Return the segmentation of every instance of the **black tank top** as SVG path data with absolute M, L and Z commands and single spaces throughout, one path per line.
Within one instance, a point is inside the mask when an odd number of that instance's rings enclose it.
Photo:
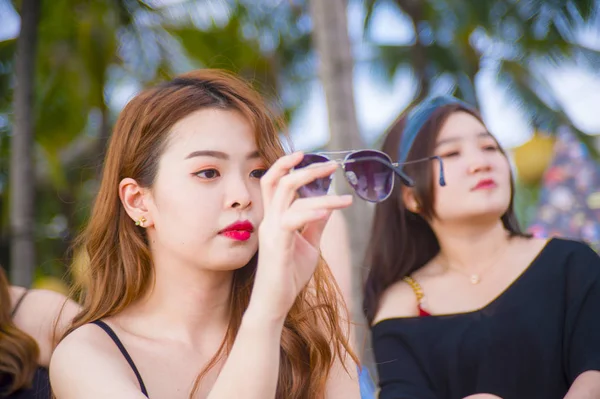
M 48 370 L 43 367 L 38 367 L 36 371 L 30 388 L 21 389 L 7 396 L 2 396 L 1 392 L 5 392 L 11 382 L 10 378 L 5 378 L 0 375 L 0 398 L 7 399 L 48 399 L 51 397 L 51 393 Z M 17 301 L 12 312 L 13 319 L 18 309 L 28 292 L 27 290 Z
M 113 329 L 104 322 L 100 320 L 96 320 L 91 323 L 101 327 L 113 341 L 133 371 L 137 379 L 140 386 L 140 389 L 144 396 L 149 397 L 145 385 L 141 376 L 133 360 L 116 334 Z

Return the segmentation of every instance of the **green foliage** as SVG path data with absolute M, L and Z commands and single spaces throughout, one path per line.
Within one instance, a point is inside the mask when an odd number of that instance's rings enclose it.
M 212 0 L 168 2 L 164 5 L 144 0 L 42 0 L 37 59 L 35 100 L 36 178 L 36 190 L 36 242 L 41 274 L 61 275 L 68 260 L 70 244 L 86 219 L 97 186 L 98 166 L 104 146 L 117 112 L 119 86 L 125 81 L 143 87 L 196 67 L 218 67 L 234 71 L 249 79 L 269 98 L 273 107 L 290 120 L 307 98 L 311 82 L 316 76 L 316 60 L 312 48 L 308 1 L 257 2 L 253 0 L 221 0 L 218 13 Z M 600 53 L 573 42 L 572 29 L 591 17 L 594 1 L 544 2 L 529 0 L 462 1 L 456 0 L 365 0 L 367 15 L 365 23 L 368 32 L 374 10 L 386 2 L 395 6 L 412 20 L 419 39 L 400 45 L 372 45 L 376 50 L 376 68 L 387 82 L 401 70 L 411 69 L 419 84 L 419 96 L 425 96 L 440 75 L 454 79 L 456 94 L 467 99 L 474 96 L 473 80 L 483 60 L 491 56 L 477 44 L 477 37 L 491 37 L 503 54 L 495 59 L 499 78 L 507 84 L 529 114 L 536 115 L 536 124 L 552 128 L 570 122 L 546 83 L 534 71 L 538 60 L 557 64 L 567 58 L 592 68 L 600 64 Z M 9 187 L 7 183 L 15 48 L 16 39 L 0 41 L 0 262 L 7 262 Z M 589 137 L 576 130 L 582 139 Z
M 507 84 L 514 99 L 534 121 L 535 128 L 544 128 L 553 133 L 559 125 L 572 127 L 587 144 L 591 140 L 575 128 L 565 112 L 560 108 L 555 94 L 539 72 L 540 65 L 564 65 L 567 61 L 595 72 L 600 65 L 600 52 L 577 43 L 575 36 L 576 30 L 598 18 L 598 3 L 592 0 L 547 1 L 525 0 L 521 1 L 503 0 L 466 2 L 458 0 L 429 0 L 416 2 L 407 0 L 368 0 L 365 5 L 366 9 L 365 30 L 368 37 L 375 9 L 382 4 L 392 5 L 409 18 L 415 31 L 415 39 L 410 43 L 395 45 L 382 45 L 372 43 L 376 50 L 375 65 L 385 80 L 390 81 L 400 69 L 409 68 L 417 78 L 418 88 L 415 102 L 426 97 L 436 80 L 443 76 L 454 80 L 454 94 L 476 104 L 474 85 L 475 77 L 483 62 L 489 65 L 495 65 L 500 82 Z
M 210 1 L 183 1 L 161 6 L 141 0 L 106 1 L 102 0 L 42 0 L 37 53 L 35 100 L 36 182 L 29 182 L 36 185 L 36 245 L 39 268 L 36 274 L 61 276 L 69 260 L 71 243 L 87 217 L 96 188 L 102 152 L 118 110 L 114 106 L 118 85 L 123 81 L 136 83 L 141 87 L 155 83 L 195 67 L 218 67 L 234 71 L 253 81 L 256 86 L 272 100 L 274 107 L 289 120 L 302 103 L 308 80 L 314 78 L 309 26 L 303 18 L 306 14 L 305 3 L 299 6 L 286 2 L 274 7 L 256 7 L 252 1 L 224 1 L 226 19 L 208 18 L 209 23 L 200 24 L 198 16 L 206 17 L 206 10 L 213 8 Z M 8 263 L 8 168 L 8 151 L 12 118 L 12 90 L 16 39 L 0 41 L 0 253 L 0 262 Z M 279 102 L 277 94 L 292 93 Z

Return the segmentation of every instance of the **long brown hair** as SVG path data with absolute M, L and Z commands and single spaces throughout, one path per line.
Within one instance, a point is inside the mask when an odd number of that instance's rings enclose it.
M 4 395 L 8 395 L 23 388 L 29 387 L 34 377 L 35 372 L 38 366 L 39 349 L 35 340 L 27 334 L 17 328 L 12 319 L 12 303 L 9 289 L 10 289 L 4 270 L 0 266 L 0 386 L 7 386 L 7 390 L 0 392 L 0 398 Z
M 381 296 L 388 287 L 420 268 L 436 256 L 440 249 L 438 241 L 427 220 L 435 216 L 434 207 L 434 186 L 433 163 L 419 164 L 406 165 L 404 171 L 415 180 L 414 191 L 421 209 L 419 216 L 406 210 L 402 195 L 402 189 L 399 184 L 395 185 L 393 194 L 385 201 L 376 205 L 372 233 L 366 256 L 366 262 L 369 272 L 365 285 L 364 308 L 366 319 L 371 325 L 378 309 Z M 452 114 L 460 111 L 469 113 L 483 123 L 481 116 L 476 111 L 459 104 L 449 104 L 436 109 L 417 135 L 413 145 L 408 154 L 407 161 L 425 158 L 433 155 L 438 134 L 448 117 Z M 402 117 L 392 126 L 385 139 L 382 150 L 396 162 L 398 157 L 398 148 L 407 117 Z M 514 182 L 511 174 L 511 201 L 506 211 L 501 218 L 504 228 L 513 236 L 528 236 L 520 229 L 514 210 Z
M 87 323 L 117 314 L 144 295 L 150 288 L 153 277 L 153 263 L 144 230 L 134 226 L 121 204 L 118 193 L 118 184 L 125 177 L 133 178 L 143 187 L 151 187 L 157 173 L 158 162 L 171 129 L 175 123 L 197 110 L 207 108 L 231 109 L 241 112 L 253 127 L 260 155 L 268 166 L 285 153 L 278 135 L 284 128 L 284 123 L 270 112 L 257 92 L 247 83 L 224 71 L 204 69 L 188 73 L 156 87 L 144 91 L 131 100 L 120 114 L 110 140 L 99 190 L 88 225 L 78 242 L 85 255 L 79 259 L 87 259 L 87 274 L 81 281 L 83 310 L 74 320 L 71 330 Z M 339 304 L 342 298 L 327 265 L 321 260 L 314 275 L 312 289 L 304 289 L 299 295 L 285 321 L 281 345 L 281 362 L 277 392 L 277 398 L 318 398 L 323 396 L 330 368 L 336 358 L 343 359 L 346 352 L 357 361 L 350 349 L 347 336 L 340 327 Z M 228 329 L 220 348 L 196 380 L 191 395 L 198 389 L 202 377 L 231 349 L 244 312 L 248 305 L 255 275 L 257 255 L 247 265 L 234 272 L 231 295 L 231 314 Z

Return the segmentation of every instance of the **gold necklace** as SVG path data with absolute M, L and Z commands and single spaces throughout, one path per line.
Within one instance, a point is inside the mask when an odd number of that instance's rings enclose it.
M 450 266 L 449 262 L 445 262 L 445 266 L 448 270 L 452 270 L 458 272 L 467 276 L 469 280 L 472 285 L 476 285 L 480 283 L 483 274 L 493 266 L 498 263 L 502 256 L 497 256 L 494 261 L 489 264 L 486 268 L 477 273 L 469 273 L 457 268 Z M 503 255 L 506 251 L 510 245 L 507 243 L 503 249 L 501 253 L 498 253 L 498 255 Z

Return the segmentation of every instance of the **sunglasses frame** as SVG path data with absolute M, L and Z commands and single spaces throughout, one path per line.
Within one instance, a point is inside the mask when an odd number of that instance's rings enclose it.
M 314 152 L 307 153 L 304 155 L 316 155 L 321 156 L 329 161 L 335 162 L 339 165 L 346 171 L 346 164 L 368 161 L 373 161 L 378 162 L 388 167 L 394 173 L 398 176 L 403 184 L 408 187 L 414 187 L 415 183 L 413 179 L 408 176 L 402 171 L 402 167 L 406 165 L 434 160 L 438 160 L 440 167 L 440 173 L 439 182 L 440 186 L 446 186 L 443 163 L 441 156 L 432 156 L 416 160 L 399 163 L 393 163 L 389 155 L 381 151 L 373 149 L 361 149 L 359 150 L 334 151 Z M 354 159 L 349 159 L 350 156 L 360 152 L 368 152 L 375 153 L 384 157 L 374 156 L 367 156 Z M 392 186 L 390 191 L 386 197 L 380 200 L 376 201 L 369 200 L 361 197 L 365 201 L 377 203 L 386 200 L 390 196 L 393 191 L 394 183 L 395 178 L 392 182 Z M 346 175 L 344 174 L 347 182 L 356 191 Z M 333 156 L 345 155 L 343 158 L 333 158 Z

